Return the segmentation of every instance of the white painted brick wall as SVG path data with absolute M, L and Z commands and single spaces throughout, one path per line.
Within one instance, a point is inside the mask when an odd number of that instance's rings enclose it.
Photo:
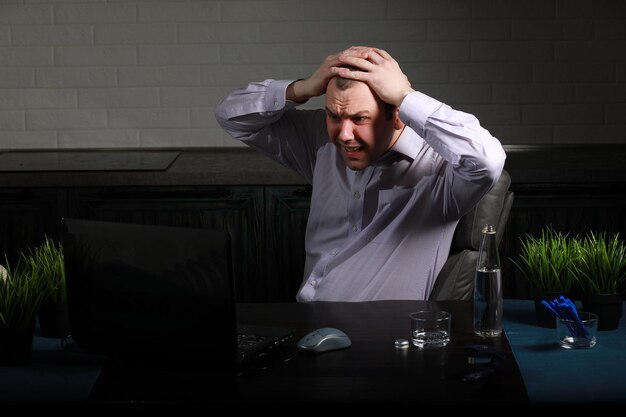
M 252 81 L 270 78 L 299 78 L 309 76 L 325 56 L 354 44 L 369 44 L 387 49 L 401 64 L 414 87 L 462 110 L 474 113 L 489 130 L 505 144 L 594 143 L 626 143 L 626 1 L 617 0 L 222 0 L 0 0 L 0 149 L 108 148 L 158 148 L 243 146 L 222 132 L 213 116 L 215 105 L 228 91 Z M 323 105 L 322 97 L 307 102 L 306 109 Z
M 34 68 L 0 68 L 0 89 L 27 88 L 33 88 L 35 84 Z
M 10 28 L 11 27 L 7 26 L 0 25 L 0 46 L 9 46 L 10 44 Z

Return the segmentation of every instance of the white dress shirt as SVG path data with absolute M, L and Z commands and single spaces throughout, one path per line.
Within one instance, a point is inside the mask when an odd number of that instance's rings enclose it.
M 438 274 L 448 256 L 454 231 L 460 217 L 472 208 L 499 178 L 506 157 L 500 142 L 481 126 L 475 117 L 452 108 L 419 92 L 410 93 L 400 106 L 400 118 L 407 126 L 394 146 L 374 164 L 361 171 L 353 171 L 346 166 L 338 150 L 330 141 L 326 130 L 324 110 L 298 110 L 295 103 L 285 99 L 286 88 L 293 80 L 265 80 L 235 91 L 219 103 L 216 112 L 217 121 L 230 135 L 299 173 L 312 184 L 312 198 L 306 233 L 306 259 L 303 283 L 297 295 L 297 301 L 356 301 L 402 299 L 412 300 L 428 298 Z

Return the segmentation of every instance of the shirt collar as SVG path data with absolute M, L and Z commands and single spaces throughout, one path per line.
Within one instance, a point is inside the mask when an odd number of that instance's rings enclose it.
M 412 159 L 415 159 L 423 145 L 424 140 L 414 131 L 408 126 L 406 126 L 398 139 L 390 150 L 404 155 Z

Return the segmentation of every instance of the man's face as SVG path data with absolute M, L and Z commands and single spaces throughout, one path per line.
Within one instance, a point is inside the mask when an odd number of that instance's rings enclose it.
M 327 130 L 331 141 L 338 149 L 348 167 L 354 170 L 361 170 L 375 162 L 394 144 L 400 133 L 396 131 L 394 119 L 398 116 L 388 117 L 385 112 L 385 105 L 372 91 L 366 83 L 355 81 L 346 90 L 339 90 L 334 79 L 329 82 L 326 92 L 326 120 Z

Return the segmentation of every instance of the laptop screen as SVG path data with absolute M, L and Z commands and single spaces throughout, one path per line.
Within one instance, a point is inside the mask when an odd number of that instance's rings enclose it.
M 179 362 L 189 362 L 225 368 L 235 367 L 237 332 L 231 258 L 230 238 L 227 232 L 214 230 L 121 223 L 64 218 L 62 222 L 70 326 L 73 340 L 88 352 L 123 358 L 151 358 Z

